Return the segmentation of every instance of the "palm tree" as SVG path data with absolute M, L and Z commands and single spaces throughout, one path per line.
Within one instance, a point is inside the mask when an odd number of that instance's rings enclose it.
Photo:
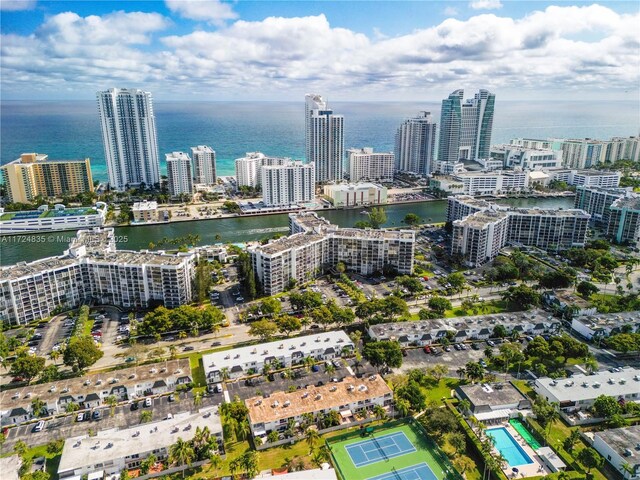
M 214 474 L 214 478 L 218 477 L 217 476 L 217 473 L 219 469 L 222 465 L 223 461 L 221 457 L 218 453 L 213 453 L 209 455 L 209 460 L 212 470 L 213 468 Z
M 54 363 L 55 364 L 57 364 L 57 359 L 61 357 L 61 352 L 58 350 L 54 350 L 49 353 L 49 356 Z
M 249 478 L 253 478 L 256 474 L 258 470 L 258 462 L 257 453 L 252 450 L 247 450 L 240 458 L 241 464 L 246 472 Z
M 250 433 L 250 427 L 247 419 L 245 419 L 240 422 L 238 422 L 236 430 L 236 436 L 238 440 L 246 440 L 246 439 Z
M 470 411 L 471 405 L 471 404 L 469 400 L 465 398 L 466 399 L 464 399 L 460 401 L 458 406 L 460 411 L 463 415 L 464 416 Z
M 276 430 L 271 430 L 267 436 L 267 439 L 269 443 L 275 443 L 279 438 L 278 432 Z
M 223 367 L 221 370 L 221 374 L 224 381 L 230 380 L 229 379 L 229 371 L 228 367 Z
M 318 442 L 320 437 L 317 429 L 312 427 L 308 427 L 306 433 L 306 441 L 310 448 L 310 453 L 312 453 L 314 447 L 317 442 Z
M 202 402 L 202 393 L 198 392 L 194 395 L 193 399 L 194 407 L 196 407 L 196 408 L 200 406 Z
M 336 367 L 330 362 L 325 365 L 325 371 L 327 374 L 331 374 L 335 373 L 336 369 Z
M 146 475 L 148 474 L 151 467 L 155 464 L 156 460 L 156 456 L 152 454 L 140 463 L 140 472 L 142 476 Z
M 146 410 L 142 412 L 140 418 L 140 423 L 145 423 L 151 421 L 153 415 L 151 410 Z
M 169 346 L 170 359 L 175 359 L 177 356 L 177 347 L 173 344 Z
M 107 404 L 110 408 L 110 416 L 114 416 L 116 408 L 118 402 L 116 397 L 113 395 L 111 395 L 105 398 L 105 404 Z
M 230 462 L 229 467 L 232 478 L 235 478 L 235 474 L 241 469 L 241 464 L 240 457 L 234 459 Z
M 410 408 L 410 404 L 407 399 L 402 398 L 398 398 L 395 402 L 395 406 L 396 410 L 400 416 L 401 417 L 405 417 L 408 415 Z
M 28 448 L 27 444 L 22 440 L 20 440 L 15 443 L 13 450 L 17 455 L 21 457 L 24 456 L 28 449 Z
M 176 464 L 180 466 L 185 465 L 190 466 L 192 462 L 195 457 L 195 453 L 193 448 L 189 442 L 185 441 L 180 438 L 179 437 L 175 444 L 171 445 L 169 452 L 169 460 L 172 464 Z M 182 476 L 184 479 L 184 468 L 182 471 Z
M 373 413 L 375 414 L 376 418 L 382 420 L 386 419 L 387 415 L 386 410 L 380 405 L 375 405 L 373 409 Z

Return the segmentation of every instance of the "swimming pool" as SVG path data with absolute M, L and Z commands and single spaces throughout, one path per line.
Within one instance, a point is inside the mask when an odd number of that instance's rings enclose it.
M 499 427 L 486 430 L 486 434 L 491 438 L 496 448 L 506 460 L 510 467 L 513 467 L 521 465 L 532 464 L 533 460 L 528 455 L 516 441 L 505 427 Z

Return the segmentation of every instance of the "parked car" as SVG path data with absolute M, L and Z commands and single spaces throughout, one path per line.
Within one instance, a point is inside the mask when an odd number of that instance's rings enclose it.
M 144 407 L 151 407 L 152 405 L 152 399 L 148 397 L 144 399 Z
M 175 398 L 173 394 L 170 394 L 168 397 L 168 402 L 174 402 L 175 400 Z
M 92 415 L 93 420 L 100 420 L 101 416 L 101 412 L 99 410 L 95 410 Z
M 40 420 L 35 426 L 34 425 L 33 432 L 39 432 L 43 430 L 45 425 L 45 421 L 44 420 Z
M 425 354 L 430 354 L 431 352 L 431 348 L 429 346 L 425 346 L 424 345 L 423 350 Z
M 84 421 L 85 417 L 85 414 L 83 413 L 78 413 L 76 417 L 76 422 L 80 422 Z

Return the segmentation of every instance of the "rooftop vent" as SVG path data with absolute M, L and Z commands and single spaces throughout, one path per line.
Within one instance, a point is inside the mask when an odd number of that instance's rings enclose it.
M 598 382 L 596 382 L 593 384 L 593 388 L 598 388 L 602 385 Z
M 156 368 L 153 368 L 148 371 L 152 374 L 158 373 L 157 372 Z
M 284 402 L 283 407 L 287 407 L 290 406 L 291 402 L 288 400 Z
M 319 400 L 322 399 L 322 395 L 321 394 L 317 394 L 315 397 L 315 400 Z
M 336 391 L 337 389 L 337 388 L 335 385 L 331 387 L 330 390 L 332 392 Z
M 275 408 L 279 406 L 279 402 L 277 400 L 273 402 L 271 406 L 273 407 L 271 408 Z

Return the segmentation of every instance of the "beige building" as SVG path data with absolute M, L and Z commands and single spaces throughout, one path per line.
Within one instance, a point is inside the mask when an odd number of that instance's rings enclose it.
M 143 222 L 158 221 L 158 205 L 156 201 L 144 201 L 142 202 L 135 202 L 132 209 L 133 214 L 135 222 Z
M 348 184 L 328 185 L 324 186 L 323 192 L 329 199 L 335 207 L 351 207 L 372 205 L 387 204 L 387 188 L 378 184 L 368 183 L 356 183 L 354 184 Z
M 0 167 L 9 198 L 15 203 L 30 203 L 36 196 L 51 197 L 60 197 L 64 195 L 74 195 L 85 192 L 93 192 L 94 190 L 89 158 L 74 160 L 50 160 L 46 154 L 24 153 L 16 160 Z

